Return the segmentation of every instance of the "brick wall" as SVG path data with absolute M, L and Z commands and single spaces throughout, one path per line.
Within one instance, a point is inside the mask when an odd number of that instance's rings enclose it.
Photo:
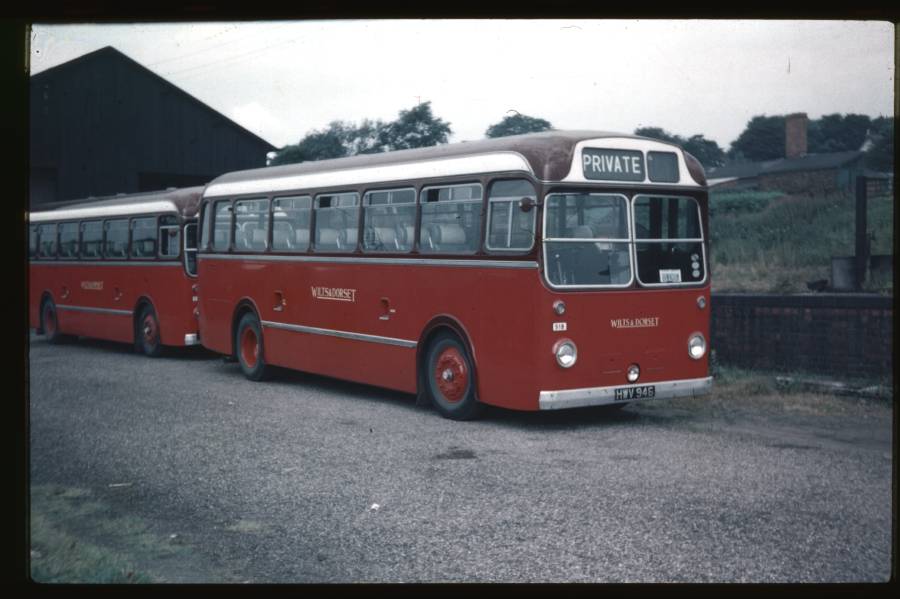
M 743 294 L 713 294 L 711 301 L 711 345 L 720 364 L 780 371 L 803 371 L 820 373 L 834 379 L 865 377 L 889 378 L 892 374 L 893 299 L 889 297 L 861 294 L 823 294 L 790 296 Z
M 760 189 L 782 191 L 788 193 L 809 193 L 814 195 L 830 193 L 839 190 L 838 173 L 837 168 L 828 170 L 802 171 L 761 175 L 758 177 Z

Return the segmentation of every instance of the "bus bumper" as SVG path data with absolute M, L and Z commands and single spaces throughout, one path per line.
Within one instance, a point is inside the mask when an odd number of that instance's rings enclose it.
M 646 384 L 639 384 L 562 390 L 554 391 L 541 391 L 539 395 L 539 406 L 541 410 L 572 408 L 620 403 L 650 399 L 670 399 L 680 397 L 695 397 L 704 395 L 709 393 L 712 383 L 712 376 L 703 378 L 655 382 Z M 629 395 L 628 389 L 643 389 L 654 387 L 653 395 L 649 396 L 645 393 L 640 396 L 635 396 L 624 399 L 616 399 L 616 390 L 620 390 L 620 395 Z
M 199 344 L 199 333 L 191 333 L 189 334 L 185 334 L 184 341 L 184 345 L 187 346 L 195 345 Z

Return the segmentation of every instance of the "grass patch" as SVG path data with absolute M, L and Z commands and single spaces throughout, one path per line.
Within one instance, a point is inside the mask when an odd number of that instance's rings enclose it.
M 156 536 L 137 518 L 111 515 L 108 507 L 94 497 L 90 490 L 52 485 L 34 485 L 31 489 L 31 573 L 33 581 L 44 583 L 139 583 L 157 582 L 152 577 L 135 566 L 144 560 L 174 556 L 184 549 Z
M 808 281 L 831 278 L 831 257 L 850 256 L 855 253 L 855 197 L 851 194 L 834 194 L 823 196 L 795 196 L 774 192 L 745 192 L 715 192 L 710 194 L 710 235 L 712 286 L 714 291 L 796 293 L 809 291 L 806 285 Z M 883 195 L 869 198 L 867 218 L 872 254 L 891 254 L 893 245 L 893 196 Z M 867 280 L 867 290 L 892 292 L 892 274 Z

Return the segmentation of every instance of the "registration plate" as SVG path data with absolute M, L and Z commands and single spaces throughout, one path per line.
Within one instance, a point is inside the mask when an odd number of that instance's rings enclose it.
M 646 385 L 644 386 L 621 388 L 615 389 L 615 401 L 624 401 L 640 399 L 649 399 L 655 397 L 655 385 Z

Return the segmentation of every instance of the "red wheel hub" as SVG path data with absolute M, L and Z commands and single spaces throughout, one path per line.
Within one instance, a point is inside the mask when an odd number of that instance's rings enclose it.
M 156 344 L 158 335 L 158 327 L 155 318 L 151 315 L 147 315 L 144 319 L 142 324 L 143 330 L 143 336 L 145 344 L 152 346 Z
M 248 327 L 242 331 L 240 345 L 241 357 L 244 363 L 251 369 L 255 367 L 258 359 L 259 347 L 257 335 L 252 328 Z
M 469 385 L 469 374 L 465 358 L 456 347 L 449 347 L 440 353 L 436 362 L 433 374 L 437 387 L 446 400 L 452 403 L 461 401 L 467 393 Z

